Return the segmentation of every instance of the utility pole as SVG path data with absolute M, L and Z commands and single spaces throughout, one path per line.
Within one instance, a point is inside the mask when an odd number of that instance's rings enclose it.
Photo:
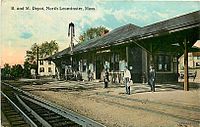
M 189 87 L 188 74 L 188 48 L 186 40 L 184 40 L 184 89 L 185 91 L 189 91 Z

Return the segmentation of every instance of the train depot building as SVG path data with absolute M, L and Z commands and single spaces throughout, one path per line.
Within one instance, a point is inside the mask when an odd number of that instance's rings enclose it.
M 56 66 L 56 71 L 59 79 L 66 79 L 72 72 L 81 74 L 83 79 L 86 81 L 89 69 L 92 74 L 93 79 L 102 79 L 102 73 L 105 68 L 109 68 L 110 80 L 113 83 L 120 83 L 122 80 L 124 67 L 127 66 L 131 72 L 133 82 L 146 82 L 148 78 L 148 72 L 150 64 L 155 66 L 156 72 L 156 82 L 178 82 L 178 58 L 184 54 L 184 52 L 197 51 L 198 49 L 191 48 L 197 40 L 200 40 L 200 36 L 199 32 L 200 28 L 200 11 L 195 12 L 184 15 L 167 20 L 142 27 L 137 26 L 133 24 L 129 24 L 119 27 L 100 37 L 80 43 L 72 47 L 72 52 L 70 47 L 47 58 L 47 60 L 50 60 L 54 62 Z

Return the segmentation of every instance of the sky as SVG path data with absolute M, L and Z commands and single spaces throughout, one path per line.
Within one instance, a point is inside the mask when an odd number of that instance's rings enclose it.
M 68 32 L 68 26 L 71 21 L 75 24 L 75 39 L 77 40 L 80 35 L 89 28 L 94 27 L 103 26 L 110 30 L 110 31 L 120 26 L 131 23 L 142 27 L 148 25 L 168 19 L 185 14 L 200 10 L 200 2 L 196 1 L 145 1 L 123 0 L 55 0 L 40 0 L 39 2 L 35 0 L 1 0 L 1 18 L 0 16 L 1 24 L 1 32 L 0 64 L 1 68 L 6 62 L 11 65 L 18 64 L 23 64 L 25 58 L 25 54 L 27 50 L 29 50 L 34 43 L 40 44 L 46 41 L 56 40 L 59 46 L 59 50 L 63 50 L 69 46 L 70 38 L 67 36 Z M 71 7 L 78 10 L 65 10 Z M 48 10 L 47 7 L 54 8 L 53 10 Z M 21 10 L 17 10 L 17 8 L 21 8 Z M 42 7 L 45 10 L 41 10 Z

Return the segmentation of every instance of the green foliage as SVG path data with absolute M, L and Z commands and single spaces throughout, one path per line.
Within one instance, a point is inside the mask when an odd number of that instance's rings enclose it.
M 102 36 L 110 31 L 104 27 L 100 26 L 101 27 L 91 28 L 87 30 L 81 35 L 80 36 L 79 38 L 80 42 L 86 41 L 97 37 Z
M 12 67 L 8 64 L 4 64 L 4 66 L 1 70 L 1 79 L 4 80 L 14 79 L 25 78 L 31 78 L 31 71 L 30 73 L 31 68 L 35 68 L 34 66 L 27 61 L 24 62 L 24 67 L 23 67 L 19 64 L 13 65 Z
M 39 46 L 39 50 L 40 58 L 44 58 L 49 56 L 52 55 L 58 51 L 58 45 L 55 40 L 52 40 L 52 42 L 51 40 L 49 44 L 47 41 L 44 43 L 43 43 Z
M 10 79 L 11 75 L 10 72 L 11 74 L 11 68 L 9 64 L 5 63 L 4 66 L 5 67 L 1 69 L 1 79 Z
M 24 77 L 23 76 L 23 69 L 21 65 L 19 64 L 12 66 L 11 71 L 10 75 L 11 73 L 11 77 L 15 78 L 16 79 Z
M 32 45 L 31 49 L 27 51 L 26 52 L 26 57 L 25 61 L 29 62 L 31 64 L 36 64 L 37 58 L 37 53 L 38 51 L 38 55 L 39 59 L 47 57 L 57 52 L 58 52 L 58 45 L 55 40 L 50 40 L 52 41 L 48 42 L 47 41 L 43 43 L 40 45 L 36 44 L 36 43 Z
M 37 52 L 37 48 L 39 47 L 35 42 L 31 47 L 31 49 L 27 51 L 26 52 L 26 57 L 25 61 L 29 62 L 31 64 L 36 64 Z
M 24 75 L 24 70 L 20 64 L 13 65 L 12 67 L 8 64 L 4 64 L 4 68 L 1 69 L 1 77 L 4 81 L 5 78 L 6 80 L 9 79 L 15 79 L 22 78 Z
M 31 78 L 31 68 L 33 68 L 31 64 L 27 61 L 24 62 L 23 76 L 25 78 Z

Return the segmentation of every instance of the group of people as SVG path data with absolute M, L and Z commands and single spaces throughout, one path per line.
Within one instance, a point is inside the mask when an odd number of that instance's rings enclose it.
M 124 75 L 123 79 L 124 81 L 126 94 L 130 95 L 131 94 L 131 90 L 130 85 L 133 83 L 132 80 L 130 71 L 129 71 L 127 66 L 126 66 L 124 71 Z M 156 75 L 155 70 L 153 66 L 154 65 L 151 65 L 149 70 L 148 83 L 150 85 L 152 93 L 153 92 L 155 92 L 155 81 Z M 105 69 L 104 76 L 104 88 L 107 88 L 108 86 L 109 78 L 109 74 L 108 69 Z

